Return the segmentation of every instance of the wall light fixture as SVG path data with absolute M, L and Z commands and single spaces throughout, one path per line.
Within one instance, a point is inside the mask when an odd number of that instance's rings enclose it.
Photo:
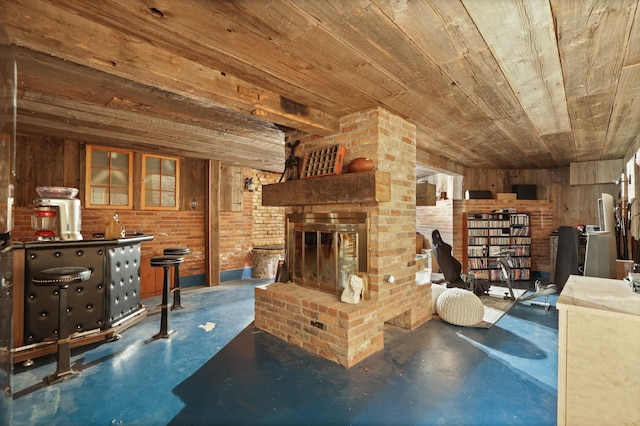
M 246 178 L 244 187 L 246 191 L 250 192 L 254 192 L 256 188 L 256 184 L 253 182 L 253 178 Z

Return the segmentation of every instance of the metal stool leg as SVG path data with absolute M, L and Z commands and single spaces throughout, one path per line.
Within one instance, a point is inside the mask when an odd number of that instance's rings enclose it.
M 173 298 L 173 302 L 171 310 L 176 310 L 183 309 L 183 306 L 181 304 L 180 295 L 181 291 L 180 288 L 180 284 L 179 267 L 177 264 L 174 268 L 174 279 Z
M 164 266 L 164 275 L 163 288 L 161 310 L 161 320 L 160 329 L 159 333 L 154 336 L 156 338 L 168 338 L 173 331 L 169 329 L 169 321 L 168 298 L 168 294 L 170 290 L 169 274 L 169 270 L 170 266 Z
M 183 309 L 183 306 L 181 304 L 181 292 L 180 281 L 179 266 L 181 262 L 175 264 L 174 274 L 173 293 L 173 304 L 170 310 L 176 310 Z M 163 252 L 165 256 L 183 256 L 190 253 L 189 248 L 185 247 L 173 247 L 169 248 L 165 248 Z
M 79 373 L 71 369 L 70 352 L 69 326 L 67 318 L 67 287 L 62 285 L 59 289 L 59 301 L 58 338 L 57 343 L 58 347 L 57 356 L 57 368 L 55 373 L 45 377 L 45 383 L 51 384 L 67 380 L 79 374 Z
M 39 272 L 32 277 L 33 284 L 37 286 L 57 287 L 58 291 L 58 332 L 56 344 L 57 346 L 57 362 L 56 373 L 49 375 L 44 378 L 44 382 L 48 384 L 52 384 L 72 378 L 79 374 L 71 369 L 70 350 L 70 328 L 67 310 L 68 310 L 67 291 L 69 285 L 89 280 L 91 272 L 88 268 L 78 267 L 57 267 L 43 270 Z

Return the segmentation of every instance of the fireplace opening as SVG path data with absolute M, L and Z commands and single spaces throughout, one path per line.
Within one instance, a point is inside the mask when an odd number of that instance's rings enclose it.
M 347 284 L 350 275 L 367 274 L 368 270 L 367 242 L 368 238 L 368 219 L 366 213 L 336 213 L 314 214 L 291 214 L 287 216 L 287 257 L 289 268 L 290 280 L 295 284 L 329 293 L 340 295 Z M 364 288 L 364 295 L 366 299 L 369 295 L 368 288 Z

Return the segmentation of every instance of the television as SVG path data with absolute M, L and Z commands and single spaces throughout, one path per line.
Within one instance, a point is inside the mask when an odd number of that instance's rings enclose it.
M 602 193 L 598 201 L 599 224 L 601 232 L 609 232 L 615 235 L 615 213 L 613 201 L 613 196 L 607 193 Z

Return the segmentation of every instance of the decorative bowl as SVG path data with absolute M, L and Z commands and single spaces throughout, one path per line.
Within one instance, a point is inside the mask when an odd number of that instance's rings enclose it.
M 67 199 L 74 199 L 80 190 L 76 188 L 66 187 L 46 186 L 41 187 L 36 187 L 36 191 L 38 195 L 42 198 Z
M 348 172 L 352 173 L 359 172 L 369 171 L 373 169 L 375 165 L 372 159 L 360 157 L 355 159 L 350 162 L 347 168 Z

